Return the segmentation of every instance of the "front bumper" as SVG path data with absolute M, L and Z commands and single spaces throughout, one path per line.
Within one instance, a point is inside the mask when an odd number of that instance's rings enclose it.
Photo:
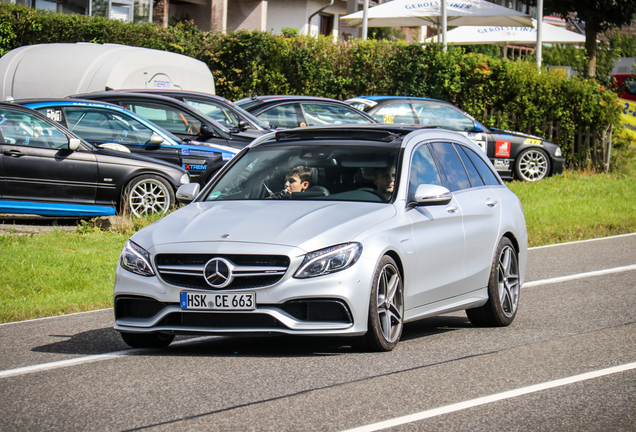
M 336 273 L 307 279 L 292 278 L 303 261 L 304 254 L 297 249 L 277 246 L 277 251 L 268 250 L 278 255 L 282 253 L 290 258 L 289 267 L 280 280 L 268 286 L 224 289 L 179 286 L 174 283 L 168 283 L 158 272 L 156 276 L 146 277 L 129 272 L 118 265 L 114 293 L 115 329 L 121 332 L 148 333 L 157 332 L 173 334 L 230 334 L 275 333 L 309 335 L 332 335 L 351 336 L 363 334 L 367 331 L 367 319 L 371 285 L 376 263 L 363 257 L 350 268 Z M 247 311 L 201 310 L 182 309 L 180 305 L 180 293 L 185 290 L 190 292 L 215 293 L 248 291 L 256 294 L 256 309 Z M 258 245 L 242 245 L 232 244 L 232 253 L 257 253 Z M 217 245 L 196 244 L 196 249 L 188 253 L 208 252 Z M 228 255 L 228 251 L 219 250 L 218 254 Z

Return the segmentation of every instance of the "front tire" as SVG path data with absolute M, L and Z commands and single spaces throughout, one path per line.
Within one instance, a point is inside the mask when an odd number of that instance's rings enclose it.
M 509 238 L 503 237 L 497 248 L 491 270 L 488 288 L 489 299 L 485 305 L 480 307 L 466 310 L 467 316 L 473 325 L 483 327 L 498 327 L 511 325 L 517 313 L 520 292 L 518 258 L 518 254 Z
M 391 351 L 396 347 L 401 337 L 403 326 L 404 300 L 403 284 L 399 270 L 394 260 L 388 256 L 384 256 L 380 261 L 375 273 L 370 297 L 367 332 L 360 341 L 362 347 L 372 351 Z
M 127 333 L 123 332 L 120 333 L 122 338 L 126 344 L 134 348 L 165 348 L 172 342 L 175 336 L 174 335 L 170 335 L 158 333 Z
M 544 150 L 537 148 L 528 148 L 530 149 L 523 150 L 517 157 L 515 161 L 515 172 L 517 177 L 525 181 L 532 182 L 540 180 L 548 176 L 550 172 L 550 161 L 548 155 Z
M 120 208 L 120 212 L 126 214 L 132 214 L 138 217 L 156 213 L 166 213 L 175 203 L 175 195 L 171 185 L 166 180 L 159 176 L 153 175 L 143 175 L 134 179 L 127 184 L 122 193 Z

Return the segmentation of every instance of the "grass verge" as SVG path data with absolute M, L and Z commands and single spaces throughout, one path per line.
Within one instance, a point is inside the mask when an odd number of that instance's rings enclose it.
M 636 232 L 636 176 L 616 176 L 604 174 L 584 174 L 567 172 L 561 176 L 553 177 L 534 183 L 511 182 L 507 185 L 519 197 L 524 207 L 530 247 Z

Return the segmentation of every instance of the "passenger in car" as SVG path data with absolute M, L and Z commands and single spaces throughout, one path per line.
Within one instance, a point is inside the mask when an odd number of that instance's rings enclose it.
M 285 189 L 272 195 L 270 198 L 274 199 L 287 198 L 291 198 L 292 193 L 298 193 L 306 191 L 310 184 L 312 177 L 312 169 L 305 166 L 296 166 L 289 169 L 286 174 L 286 178 Z
M 378 191 L 386 196 L 386 198 L 390 200 L 394 190 L 395 176 L 396 169 L 394 165 L 390 167 L 382 168 L 378 168 L 374 169 L 372 179 Z

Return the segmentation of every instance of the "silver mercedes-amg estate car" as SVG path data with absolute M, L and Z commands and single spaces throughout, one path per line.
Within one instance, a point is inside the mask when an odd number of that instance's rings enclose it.
M 461 309 L 476 326 L 508 326 L 516 316 L 527 259 L 527 233 L 521 202 L 503 183 L 482 150 L 461 134 L 437 128 L 422 128 L 381 125 L 289 129 L 258 138 L 233 159 L 200 192 L 198 183 L 181 186 L 176 196 L 187 205 L 133 235 L 124 248 L 118 263 L 114 293 L 115 328 L 132 347 L 166 347 L 177 334 L 283 334 L 348 337 L 364 350 L 391 351 L 398 344 L 404 323 Z

